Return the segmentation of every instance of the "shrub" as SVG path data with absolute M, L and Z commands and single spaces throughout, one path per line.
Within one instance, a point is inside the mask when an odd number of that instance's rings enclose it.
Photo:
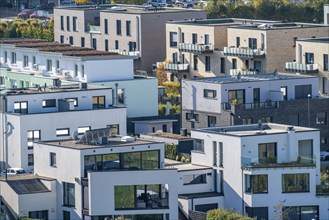
M 176 145 L 172 144 L 165 144 L 165 158 L 171 159 L 174 160 L 176 159 L 177 152 L 176 151 Z
M 166 104 L 161 104 L 161 102 L 158 106 L 158 109 L 159 115 L 165 115 L 166 111 Z
M 179 161 L 179 155 L 176 155 L 176 161 Z
M 181 162 L 185 162 L 184 163 L 186 162 L 185 156 L 182 156 L 181 158 Z
M 238 213 L 234 213 L 233 210 L 219 209 L 215 209 L 207 212 L 207 220 L 256 220 L 253 218 L 249 218 L 251 217 L 244 216 Z

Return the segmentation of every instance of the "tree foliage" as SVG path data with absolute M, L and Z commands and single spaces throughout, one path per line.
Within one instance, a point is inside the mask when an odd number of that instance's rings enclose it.
M 329 0 L 306 0 L 303 2 L 297 3 L 293 3 L 289 0 L 254 0 L 247 4 L 240 2 L 232 3 L 228 3 L 224 1 L 216 0 L 211 0 L 206 9 L 207 9 L 208 18 L 227 18 L 231 17 L 252 19 L 269 20 L 289 21 L 310 22 L 318 22 L 323 21 L 323 5 L 329 2 Z
M 219 209 L 215 209 L 207 212 L 207 220 L 256 220 L 253 218 L 247 217 L 242 215 L 238 213 L 234 213 L 233 210 Z
M 168 79 L 167 74 L 165 70 L 164 65 L 163 63 L 160 63 L 156 70 L 158 82 L 158 86 L 163 86 L 166 81 L 167 83 Z
M 46 21 L 31 19 L 24 21 L 20 19 L 17 19 L 9 23 L 0 23 L 0 38 L 28 38 L 41 39 L 45 39 L 51 42 L 54 41 L 54 23 L 53 19 Z
M 116 4 L 130 4 L 137 5 L 141 5 L 147 2 L 147 0 L 112 0 L 111 3 Z
M 90 0 L 75 0 L 75 2 L 77 5 L 81 5 L 90 3 Z

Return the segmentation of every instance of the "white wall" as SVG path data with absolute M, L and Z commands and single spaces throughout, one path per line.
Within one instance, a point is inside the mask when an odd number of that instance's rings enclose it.
M 114 92 L 116 82 L 118 85 L 118 89 L 124 89 L 125 93 L 127 112 L 127 118 L 150 116 L 154 116 L 158 115 L 158 95 L 157 78 L 145 78 L 139 79 L 116 81 L 106 82 L 92 83 L 96 85 L 100 85 L 113 88 Z
M 106 172 L 91 172 L 88 174 L 89 184 L 89 191 L 90 207 L 89 212 L 91 215 L 126 214 L 147 214 L 170 213 L 170 219 L 178 219 L 178 201 L 176 185 L 177 183 L 177 170 L 164 169 L 166 170 L 150 170 Z M 169 209 L 161 209 L 129 210 L 115 210 L 114 201 L 114 186 L 127 185 L 146 185 L 149 184 L 168 184 L 169 188 Z M 104 183 L 108 183 L 105 186 Z
M 177 189 L 179 193 L 179 194 L 198 193 L 209 192 L 213 192 L 215 191 L 214 186 L 214 173 L 212 167 L 208 169 L 192 170 L 178 171 L 178 178 Z M 184 185 L 183 179 L 184 180 L 184 175 L 195 175 L 208 174 L 210 173 L 212 175 L 206 175 L 206 183 L 198 184 L 192 184 Z
M 324 24 L 327 25 L 329 24 L 329 4 L 325 4 L 324 7 Z
M 99 109 L 80 111 L 57 112 L 45 114 L 32 114 L 22 115 L 8 114 L 8 120 L 13 126 L 12 134 L 8 134 L 8 164 L 12 167 L 21 167 L 29 171 L 33 168 L 28 165 L 28 154 L 33 154 L 33 150 L 27 148 L 27 131 L 36 130 L 41 130 L 41 141 L 52 140 L 56 140 L 71 139 L 75 131 L 77 131 L 78 127 L 84 127 L 89 126 L 93 129 L 106 128 L 107 125 L 115 124 L 119 124 L 120 134 L 122 135 L 126 135 L 126 108 L 116 108 L 112 109 Z M 56 136 L 56 129 L 60 128 L 69 128 L 70 134 L 69 136 Z
M 173 133 L 173 122 L 168 122 L 150 123 L 142 123 L 138 122 L 133 124 L 135 124 L 135 134 L 144 134 L 156 132 L 164 132 L 162 127 L 163 125 L 167 125 L 167 129 L 166 133 Z M 154 127 L 154 132 L 153 130 Z

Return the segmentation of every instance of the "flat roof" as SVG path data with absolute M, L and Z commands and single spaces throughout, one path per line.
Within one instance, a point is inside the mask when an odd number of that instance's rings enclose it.
M 212 167 L 207 166 L 197 165 L 189 163 L 184 163 L 182 162 L 169 159 L 166 159 L 165 157 L 165 167 L 168 168 L 175 168 L 179 171 L 187 171 L 202 170 L 206 170 L 211 169 L 212 171 Z
M 218 134 L 222 135 L 235 136 L 239 137 L 248 136 L 266 135 L 277 134 L 287 133 L 290 131 L 300 132 L 319 131 L 319 129 L 295 126 L 282 124 L 268 123 L 263 123 L 259 124 L 241 125 L 231 126 L 215 127 L 207 128 L 193 129 L 193 131 L 197 131 L 201 132 Z
M 31 94 L 40 94 L 51 93 L 72 92 L 80 91 L 101 90 L 106 90 L 111 89 L 113 88 L 101 86 L 88 84 L 87 89 L 84 89 L 80 88 L 80 84 L 69 84 L 67 85 L 62 85 L 61 87 L 51 86 L 42 86 L 42 85 L 38 88 L 39 87 L 20 88 L 16 88 L 1 90 L 0 92 L 0 96 L 24 95 Z
M 326 27 L 329 25 L 310 23 L 290 22 L 278 22 L 276 23 L 265 23 L 261 24 L 259 23 L 250 25 L 230 26 L 229 28 L 243 29 L 258 30 L 262 31 L 273 30 L 293 29 L 306 28 Z
M 91 149 L 104 148 L 111 148 L 122 147 L 133 146 L 144 145 L 157 144 L 160 142 L 156 142 L 139 139 L 135 139 L 135 141 L 126 141 L 128 142 L 121 141 L 121 137 L 116 137 L 112 138 L 109 138 L 107 144 L 98 145 L 92 144 L 82 144 L 77 142 L 79 141 L 75 140 L 71 140 L 49 141 L 42 141 L 38 143 L 43 144 L 54 146 L 57 147 L 67 148 L 79 150 Z
M 154 120 L 146 120 L 136 121 L 132 121 L 132 123 L 141 124 L 155 124 L 159 123 L 172 122 L 176 122 L 179 120 L 175 119 L 158 119 Z
M 293 80 L 297 79 L 316 78 L 317 78 L 317 76 L 299 75 L 295 74 L 280 73 L 276 74 L 254 74 L 237 76 L 230 76 L 216 77 L 202 78 L 188 79 L 184 79 L 184 81 L 193 81 L 209 83 L 223 84 L 230 83 L 251 82 L 263 81 L 282 80 L 293 79 Z
M 35 39 L 25 39 L 21 38 L 17 39 L 13 39 L 1 39 L 0 42 L 0 46 L 3 45 L 12 45 L 16 47 L 33 49 L 37 50 L 41 52 L 49 52 L 60 53 L 64 56 L 81 57 L 108 57 L 112 56 L 124 57 L 124 56 L 117 53 L 102 51 L 95 50 L 91 48 L 71 46 L 70 44 L 63 44 L 56 42 L 49 42 L 45 40 Z
M 206 26 L 210 26 L 214 27 L 217 26 L 234 25 L 239 24 L 243 25 L 271 23 L 276 23 L 279 21 L 263 20 L 246 19 L 238 18 L 222 18 L 218 19 L 190 19 L 173 21 L 169 21 L 166 23 L 174 24 L 189 25 Z
M 322 37 L 320 38 L 303 38 L 297 39 L 297 41 L 312 42 L 318 43 L 322 43 L 329 44 L 329 37 Z
M 143 134 L 143 136 L 148 136 L 159 137 L 164 138 L 175 139 L 179 140 L 188 139 L 195 139 L 187 136 L 184 136 L 176 134 L 163 132 L 156 132 L 154 133 Z
M 224 196 L 224 194 L 223 193 L 213 192 L 203 192 L 201 193 L 196 193 L 180 194 L 179 193 L 178 198 L 187 199 L 195 199 L 200 198 L 215 197 Z
M 164 13 L 183 12 L 202 11 L 206 11 L 202 9 L 175 8 L 169 7 L 157 7 L 157 8 L 150 6 L 137 5 L 121 4 L 106 4 L 104 5 L 97 5 L 99 6 L 94 5 L 72 6 L 66 6 L 56 7 L 56 9 L 77 10 L 85 11 L 86 10 L 98 10 L 101 12 L 129 14 L 147 14 Z

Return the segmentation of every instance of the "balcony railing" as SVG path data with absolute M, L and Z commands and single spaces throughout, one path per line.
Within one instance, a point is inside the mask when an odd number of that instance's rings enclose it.
M 249 58 L 260 57 L 265 56 L 265 51 L 264 51 L 260 49 L 242 48 L 228 47 L 224 47 L 224 55 L 227 56 L 236 56 L 245 58 Z
M 208 45 L 202 44 L 193 44 L 183 43 L 179 43 L 178 46 L 179 51 L 184 52 L 198 53 L 199 54 L 212 53 L 214 49 L 213 50 L 213 45 L 209 44 Z
M 264 102 L 254 103 L 238 104 L 226 103 L 222 103 L 223 107 L 223 110 L 227 111 L 231 111 L 232 109 L 232 105 L 237 106 L 234 108 L 245 109 L 269 109 L 278 108 L 279 106 L 277 101 L 268 101 Z
M 134 51 L 118 50 L 109 50 L 109 52 L 117 53 L 121 55 L 130 56 L 137 58 L 141 57 L 140 56 L 140 51 Z
M 257 71 L 251 70 L 247 70 L 235 69 L 231 69 L 230 71 L 230 75 L 240 75 L 238 74 L 243 75 L 250 75 L 257 74 Z
M 329 185 L 321 184 L 323 185 L 317 185 L 316 188 L 316 195 L 321 196 L 329 196 Z
M 285 161 L 277 162 L 279 158 L 262 158 L 247 156 L 241 156 L 241 163 L 242 167 L 251 169 L 254 168 L 267 168 L 288 167 L 312 167 L 316 166 L 316 160 L 314 155 L 310 157 L 308 157 L 300 156 L 296 157 L 296 160 L 290 161 Z
M 286 71 L 291 72 L 308 73 L 318 73 L 318 64 L 305 64 L 293 62 L 286 62 L 286 68 L 285 66 Z
M 189 64 L 172 64 L 166 63 L 164 67 L 166 71 L 177 72 L 185 72 L 189 70 Z
M 100 30 L 100 26 L 90 25 L 89 28 L 89 33 L 91 33 L 100 34 L 101 32 Z

